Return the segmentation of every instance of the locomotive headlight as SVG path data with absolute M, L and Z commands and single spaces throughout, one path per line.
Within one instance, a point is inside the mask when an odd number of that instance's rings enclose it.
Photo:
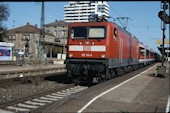
M 105 58 L 105 54 L 103 54 L 102 53 L 101 58 Z
M 73 54 L 69 54 L 69 57 L 72 58 L 73 56 Z

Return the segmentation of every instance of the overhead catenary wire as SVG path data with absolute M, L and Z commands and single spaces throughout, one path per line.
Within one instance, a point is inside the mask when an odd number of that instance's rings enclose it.
M 22 13 L 24 12 L 20 12 L 24 10 L 20 8 L 19 10 L 15 9 L 10 9 L 10 7 L 8 8 L 12 11 L 9 13 L 13 13 L 21 17 L 22 18 L 15 18 L 17 17 L 9 18 L 8 19 L 7 23 L 9 28 L 7 29 L 11 29 L 15 27 L 21 26 L 24 25 L 20 23 L 23 23 L 25 20 L 26 22 L 24 23 L 28 22 L 30 22 L 30 16 L 31 18 L 32 19 L 37 23 L 39 20 L 38 16 L 28 15 L 28 13 L 26 12 Z M 21 3 L 24 4 L 26 3 L 26 6 L 28 6 L 30 2 L 25 2 Z M 12 27 L 9 27 L 10 26 Z
M 148 26 L 147 24 L 147 26 L 141 25 L 140 26 L 136 25 L 130 25 L 131 26 L 136 29 L 133 30 L 136 30 L 140 35 L 144 37 L 148 37 L 148 36 L 141 32 L 138 28 L 141 27 L 145 27 L 147 30 Z M 126 14 L 132 14 L 130 15 L 134 18 L 132 19 L 136 21 L 139 23 L 141 23 L 137 21 L 137 20 L 129 10 L 124 4 L 123 2 L 120 2 L 122 7 L 123 4 L 123 8 L 127 11 L 125 12 L 129 12 Z M 113 12 L 114 11 L 119 17 L 121 17 L 123 16 L 110 5 L 110 7 L 113 11 L 110 12 Z M 146 39 L 149 41 L 149 44 L 146 45 L 152 45 L 152 47 L 156 47 L 155 46 L 151 41 L 151 40 Z M 160 26 L 149 26 L 149 30 L 151 28 L 157 28 Z M 136 37 L 142 42 L 144 42 L 140 40 L 142 39 L 142 40 L 145 38 Z M 112 18 L 114 19 L 113 16 Z M 129 26 L 129 24 L 127 25 Z M 149 32 L 148 30 L 147 32 Z M 151 37 L 150 35 L 149 37 Z M 115 17 L 116 17 L 116 16 L 115 15 Z
M 128 11 L 128 15 L 129 13 L 132 17 L 134 21 L 135 20 L 137 23 L 141 23 L 139 22 L 138 21 L 133 15 L 131 12 L 126 6 L 123 2 L 119 2 L 123 5 L 123 7 L 126 11 L 127 13 Z M 134 29 L 143 36 L 145 37 L 149 37 L 141 32 L 139 31 L 141 30 L 138 30 L 139 25 L 138 27 L 136 26 L 131 26 L 136 28 Z M 148 40 L 149 42 L 152 46 L 153 47 L 156 45 L 152 45 L 154 44 L 150 41 L 152 40 Z M 147 32 L 150 32 L 148 30 L 148 26 L 143 26 L 146 27 Z M 152 27 L 153 27 L 153 26 L 149 26 Z M 158 26 L 156 26 L 156 27 L 157 27 Z M 141 38 L 140 37 L 140 39 L 141 39 Z M 142 39 L 143 39 L 143 38 L 142 37 Z M 155 26 L 154 26 L 154 27 L 155 27 Z
M 122 15 L 116 10 L 111 6 L 113 5 L 109 5 L 109 6 L 112 10 L 114 12 L 120 17 L 122 17 Z M 113 18 L 114 18 L 114 17 L 113 16 Z
M 9 18 L 7 19 L 11 21 L 7 21 L 10 23 L 6 23 L 12 27 L 8 28 L 11 29 L 18 26 L 22 26 L 21 23 L 23 22 L 23 18 L 27 18 L 27 22 L 28 22 L 30 21 L 31 23 L 30 18 L 27 17 L 31 17 L 35 22 L 35 23 L 39 23 L 40 19 L 40 15 L 41 17 L 40 13 L 42 12 L 39 12 L 39 17 L 38 15 L 36 16 L 31 15 L 33 14 L 28 15 L 28 13 L 24 13 L 20 11 L 22 11 L 22 9 L 18 10 L 14 9 L 10 10 L 17 15 L 24 17 L 22 18 L 18 18 L 12 19 L 14 18 Z M 47 15 L 51 14 L 55 15 L 59 14 L 59 15 L 63 14 L 60 10 L 56 10 L 55 8 L 48 4 L 47 5 L 45 4 L 46 7 L 49 7 L 45 9 L 49 11 L 45 11 Z M 36 2 L 36 3 L 34 2 L 22 2 L 25 3 L 27 6 L 31 3 L 31 5 L 38 9 L 35 10 L 40 11 L 42 10 L 41 9 L 40 5 L 41 7 L 40 3 L 42 2 Z M 62 17 L 60 16 L 56 16 L 57 18 L 55 19 L 61 19 L 62 21 Z M 47 19 L 49 19 L 49 16 L 44 17 Z M 51 12 L 55 12 L 57 14 L 55 14 Z M 16 22 L 13 22 L 14 21 Z
M 64 7 L 63 5 L 63 10 L 58 8 L 59 7 L 53 6 L 55 5 L 50 2 L 46 2 L 51 4 L 46 4 L 51 6 L 49 7 L 51 7 L 57 11 L 62 12 L 63 12 L 64 8 Z M 56 10 L 56 8 L 57 8 L 57 9 Z
M 141 27 L 146 28 L 160 28 L 160 26 L 155 26 L 149 25 L 145 26 L 147 25 L 141 25 L 129 24 L 129 26 Z
M 51 10 L 50 12 L 47 12 L 52 14 L 52 12 L 55 12 L 53 14 L 55 13 L 55 15 L 57 15 L 58 13 L 62 13 L 63 14 L 63 13 L 50 6 L 48 4 L 45 4 L 45 7 L 50 8 Z M 58 16 L 55 16 L 58 17 L 56 19 L 59 19 L 62 20 L 62 18 Z M 52 16 L 54 18 L 54 16 Z M 51 11 L 53 11 L 51 12 Z

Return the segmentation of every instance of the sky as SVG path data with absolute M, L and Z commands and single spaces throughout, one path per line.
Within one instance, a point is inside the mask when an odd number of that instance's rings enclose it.
M 117 18 L 120 17 L 126 17 L 130 18 L 128 21 L 127 26 L 127 30 L 133 34 L 138 38 L 138 40 L 154 50 L 155 52 L 160 53 L 157 48 L 159 45 L 155 42 L 159 39 L 163 40 L 162 39 L 161 21 L 159 17 L 158 16 L 158 12 L 162 10 L 161 7 L 161 2 L 159 1 L 112 1 L 108 1 L 109 9 L 109 14 L 112 18 L 108 21 L 113 21 L 118 24 L 121 25 Z M 4 25 L 9 29 L 10 29 L 26 25 L 27 21 L 28 22 L 32 25 L 33 25 L 37 24 L 39 28 L 40 24 L 41 20 L 40 21 L 41 15 L 41 2 L 3 2 L 4 4 L 8 4 L 10 11 L 10 16 L 8 19 L 8 21 L 4 22 Z M 66 5 L 69 3 L 66 1 L 62 2 L 62 1 L 58 2 L 58 1 L 54 2 L 45 2 L 45 24 L 48 24 L 53 22 L 56 20 L 63 20 L 64 18 L 64 5 Z M 167 25 L 165 33 L 166 33 L 166 38 L 169 39 L 169 26 Z M 126 23 L 125 20 L 121 20 L 122 23 Z M 169 12 L 167 9 L 167 14 L 169 14 Z

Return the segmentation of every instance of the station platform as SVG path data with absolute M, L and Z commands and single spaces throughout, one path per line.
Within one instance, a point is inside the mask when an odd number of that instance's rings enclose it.
M 21 70 L 34 69 L 36 66 L 34 65 L 22 66 L 10 65 L 6 64 L 8 65 L 0 65 L 0 72 L 7 72 Z M 65 64 L 48 64 L 46 65 L 38 65 L 40 66 L 37 65 L 37 67 L 48 68 L 61 67 L 65 67 Z
M 18 66 L 11 64 L 1 64 L 0 67 L 0 80 L 10 79 L 22 77 L 36 76 L 37 74 L 45 76 L 45 75 L 56 74 L 62 72 L 66 72 L 65 65 L 66 64 L 55 64 L 39 65 L 32 65 L 22 66 Z
M 116 84 L 116 79 L 115 77 L 115 82 L 111 80 L 110 82 L 114 82 L 106 86 L 100 85 L 100 88 L 95 87 L 90 87 L 89 89 L 79 93 L 72 96 L 67 100 L 64 101 L 62 105 L 56 105 L 55 103 L 42 111 L 42 113 L 61 112 L 76 112 L 80 113 L 87 112 L 166 112 L 166 111 L 168 107 L 168 98 L 170 85 L 169 82 L 169 75 L 164 78 L 156 77 L 154 75 L 156 72 L 156 67 L 162 64 L 158 63 L 144 71 L 131 78 L 128 79 L 118 84 Z
M 25 65 L 24 62 L 25 64 L 24 59 L 19 60 L 21 61 L 0 61 L 0 67 L 7 66 L 11 66 L 11 65 L 15 66 L 19 65 L 18 66 L 20 65 L 21 67 L 20 63 L 21 64 L 24 66 Z M 65 59 L 51 58 L 47 58 L 48 64 L 64 64 Z M 30 60 L 28 63 L 31 64 L 29 63 L 34 62 Z

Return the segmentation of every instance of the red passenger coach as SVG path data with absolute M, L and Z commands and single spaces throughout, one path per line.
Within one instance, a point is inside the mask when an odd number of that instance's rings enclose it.
M 72 23 L 69 25 L 68 34 L 68 39 L 67 44 L 68 42 L 66 65 L 67 71 L 68 77 L 72 77 L 75 82 L 80 81 L 86 81 L 93 82 L 91 81 L 96 80 L 99 82 L 116 77 L 130 71 L 134 70 L 138 68 L 139 60 L 139 55 L 141 59 L 139 48 L 139 41 L 130 33 L 126 31 L 119 26 L 114 23 L 110 22 L 74 22 L 76 23 Z
M 155 61 L 155 55 L 154 57 L 155 53 L 155 52 L 146 46 L 142 43 L 140 41 L 139 46 L 139 52 L 140 50 L 139 54 L 140 52 L 139 57 L 139 65 L 142 66 L 150 64 Z

